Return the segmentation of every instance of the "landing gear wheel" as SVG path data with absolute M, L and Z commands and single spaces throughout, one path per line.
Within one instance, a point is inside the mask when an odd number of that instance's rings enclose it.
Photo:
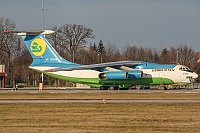
M 163 86 L 163 89 L 165 90 L 169 89 L 165 86 Z
M 120 88 L 120 90 L 128 90 L 130 88 Z
M 119 88 L 116 86 L 114 86 L 114 90 L 118 90 Z
M 100 90 L 108 90 L 108 87 L 106 86 L 102 86 L 101 85 Z

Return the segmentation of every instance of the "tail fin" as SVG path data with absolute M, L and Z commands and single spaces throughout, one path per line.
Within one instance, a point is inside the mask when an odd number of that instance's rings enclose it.
M 59 64 L 57 63 L 70 64 L 76 64 L 71 62 L 70 62 L 62 58 L 55 50 L 46 39 L 45 36 L 45 34 L 50 34 L 55 32 L 51 30 L 46 30 L 44 31 L 28 31 L 22 32 L 24 31 L 18 32 L 17 31 L 18 35 L 21 35 L 33 59 L 31 66 L 54 66 Z

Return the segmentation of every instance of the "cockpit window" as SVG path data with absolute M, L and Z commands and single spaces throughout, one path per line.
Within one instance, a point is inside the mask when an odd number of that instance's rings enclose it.
M 187 67 L 180 67 L 179 70 L 184 71 L 190 72 L 193 73 L 193 71 Z

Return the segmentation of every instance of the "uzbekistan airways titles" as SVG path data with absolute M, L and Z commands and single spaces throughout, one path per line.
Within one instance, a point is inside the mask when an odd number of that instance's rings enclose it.
M 152 69 L 152 72 L 165 71 L 175 71 L 175 69 L 166 68 L 164 69 Z

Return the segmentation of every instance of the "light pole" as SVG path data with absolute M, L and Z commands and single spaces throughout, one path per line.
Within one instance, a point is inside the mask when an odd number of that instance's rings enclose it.
M 44 0 L 42 0 L 42 30 L 44 30 Z
M 44 30 L 44 0 L 42 0 L 42 30 Z M 43 72 L 41 76 L 42 84 L 42 91 L 44 88 L 44 83 L 43 78 L 44 80 L 44 75 Z

